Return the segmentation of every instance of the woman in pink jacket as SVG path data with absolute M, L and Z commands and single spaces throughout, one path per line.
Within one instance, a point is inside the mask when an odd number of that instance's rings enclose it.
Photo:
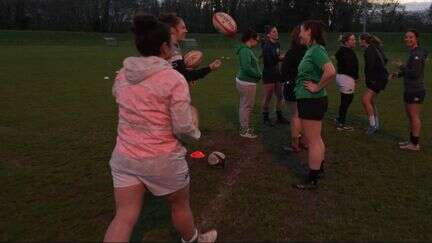
M 201 134 L 198 128 L 196 113 L 192 107 L 188 85 L 183 76 L 172 68 L 171 64 L 167 61 L 172 55 L 172 43 L 168 27 L 152 16 L 146 15 L 137 15 L 134 19 L 134 26 L 135 44 L 141 56 L 126 58 L 114 84 L 113 91 L 119 110 L 118 134 L 116 144 L 110 163 L 114 187 L 114 195 L 116 203 L 116 214 L 105 235 L 104 242 L 124 242 L 129 241 L 131 233 L 140 213 L 145 192 L 149 191 L 156 196 L 163 196 L 170 203 L 173 223 L 180 234 L 183 242 L 215 242 L 218 233 L 214 230 L 200 235 L 195 226 L 189 203 L 189 190 L 190 178 L 188 166 L 185 159 L 186 151 L 179 140 L 185 137 L 198 139 Z

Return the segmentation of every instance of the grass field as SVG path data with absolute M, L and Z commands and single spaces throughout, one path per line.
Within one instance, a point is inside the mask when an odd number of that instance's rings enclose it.
M 221 70 L 208 76 L 192 89 L 193 102 L 201 112 L 202 140 L 189 145 L 189 149 L 201 149 L 208 153 L 215 150 L 223 151 L 228 157 L 229 167 L 225 170 L 208 167 L 204 161 L 190 161 L 192 176 L 192 206 L 198 225 L 203 229 L 218 228 L 221 241 L 432 241 L 432 117 L 430 96 L 425 100 L 423 116 L 422 151 L 418 153 L 400 152 L 396 146 L 396 142 L 407 137 L 408 128 L 402 100 L 402 80 L 391 82 L 379 98 L 382 130 L 372 138 L 364 135 L 366 123 L 360 103 L 360 95 L 365 88 L 363 80 L 359 83 L 358 93 L 350 110 L 350 119 L 357 131 L 350 133 L 340 133 L 333 128 L 332 120 L 337 110 L 338 96 L 333 82 L 329 88 L 330 108 L 324 123 L 323 133 L 327 146 L 328 173 L 317 192 L 298 192 L 290 187 L 304 171 L 306 155 L 289 156 L 280 150 L 281 145 L 289 143 L 289 126 L 280 126 L 270 129 L 262 127 L 258 99 L 254 115 L 254 123 L 261 137 L 255 141 L 240 139 L 237 133 L 237 111 L 238 99 L 233 80 L 236 70 L 236 61 L 233 49 L 235 43 L 218 35 L 190 35 L 198 40 L 206 55 L 206 62 L 215 57 L 230 56 Z M 88 33 L 0 31 L 0 159 L 0 241 L 101 241 L 113 214 L 114 205 L 108 163 L 115 141 L 117 117 L 115 103 L 111 94 L 112 79 L 125 57 L 136 54 L 129 34 L 115 35 L 120 41 L 119 47 L 105 47 L 102 34 Z M 143 211 L 132 240 L 137 241 L 173 241 L 180 240 L 170 222 L 170 216 L 166 203 L 147 194 Z M 385 34 L 386 51 L 390 59 L 407 57 L 401 34 Z M 426 76 L 427 89 L 431 90 L 432 64 L 429 58 Z M 329 51 L 332 55 L 337 48 L 336 35 L 329 35 Z M 432 35 L 425 35 L 421 42 L 431 44 Z M 287 35 L 282 38 L 283 49 L 288 49 Z

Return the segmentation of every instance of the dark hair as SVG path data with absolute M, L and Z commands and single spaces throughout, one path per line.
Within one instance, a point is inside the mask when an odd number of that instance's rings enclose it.
M 166 24 L 170 27 L 176 28 L 176 26 L 183 20 L 180 16 L 179 18 L 176 13 L 163 13 L 159 15 L 159 21 L 160 21 Z
M 301 43 L 301 41 L 299 35 L 301 30 L 301 26 L 299 25 L 298 25 L 292 30 L 291 35 L 291 48 L 294 49 L 305 46 Z
M 362 35 L 361 33 L 360 39 L 366 41 L 367 44 L 375 46 L 380 46 L 384 43 L 376 36 L 368 33 L 363 33 Z
M 168 26 L 161 22 L 157 20 L 155 16 L 144 14 L 140 14 L 135 16 L 134 15 L 132 31 L 134 34 L 135 44 L 137 49 L 142 56 L 159 56 L 161 53 L 160 48 L 163 43 L 170 43 L 171 37 Z
M 355 34 L 351 32 L 347 32 L 349 33 L 345 33 L 342 35 L 340 40 L 342 44 L 344 44 L 348 41 L 351 36 L 355 36 Z
M 277 27 L 273 25 L 265 25 L 264 30 L 266 36 L 275 28 Z
M 250 28 L 249 28 L 243 32 L 241 39 L 242 42 L 244 43 L 250 40 L 251 39 L 257 39 L 258 37 L 258 33 L 254 30 Z
M 313 40 L 317 43 L 323 46 L 325 46 L 326 45 L 324 37 L 325 29 L 324 23 L 322 21 L 314 20 L 310 20 L 303 22 L 302 25 L 306 30 L 311 30 L 311 40 Z
M 407 33 L 410 32 L 414 34 L 418 40 L 419 36 L 420 38 L 420 33 L 415 29 L 409 29 L 405 32 Z

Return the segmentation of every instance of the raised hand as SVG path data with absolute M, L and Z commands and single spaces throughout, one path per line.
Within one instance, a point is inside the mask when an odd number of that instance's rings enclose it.
M 219 59 L 214 60 L 211 64 L 210 62 L 209 66 L 212 71 L 218 70 L 216 69 L 219 69 L 222 64 L 222 61 Z

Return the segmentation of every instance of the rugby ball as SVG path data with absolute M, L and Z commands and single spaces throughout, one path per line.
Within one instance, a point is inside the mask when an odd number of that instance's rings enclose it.
M 203 53 L 200 51 L 196 50 L 192 50 L 190 51 L 184 55 L 184 60 L 186 67 L 186 68 L 190 68 L 192 69 L 196 68 L 200 66 L 203 60 Z
M 224 167 L 225 167 L 226 156 L 222 153 L 217 151 L 213 151 L 208 157 L 208 164 L 212 166 L 221 165 Z
M 213 15 L 212 21 L 215 28 L 221 33 L 229 37 L 234 37 L 237 31 L 237 25 L 234 19 L 229 15 L 223 12 L 218 12 Z

